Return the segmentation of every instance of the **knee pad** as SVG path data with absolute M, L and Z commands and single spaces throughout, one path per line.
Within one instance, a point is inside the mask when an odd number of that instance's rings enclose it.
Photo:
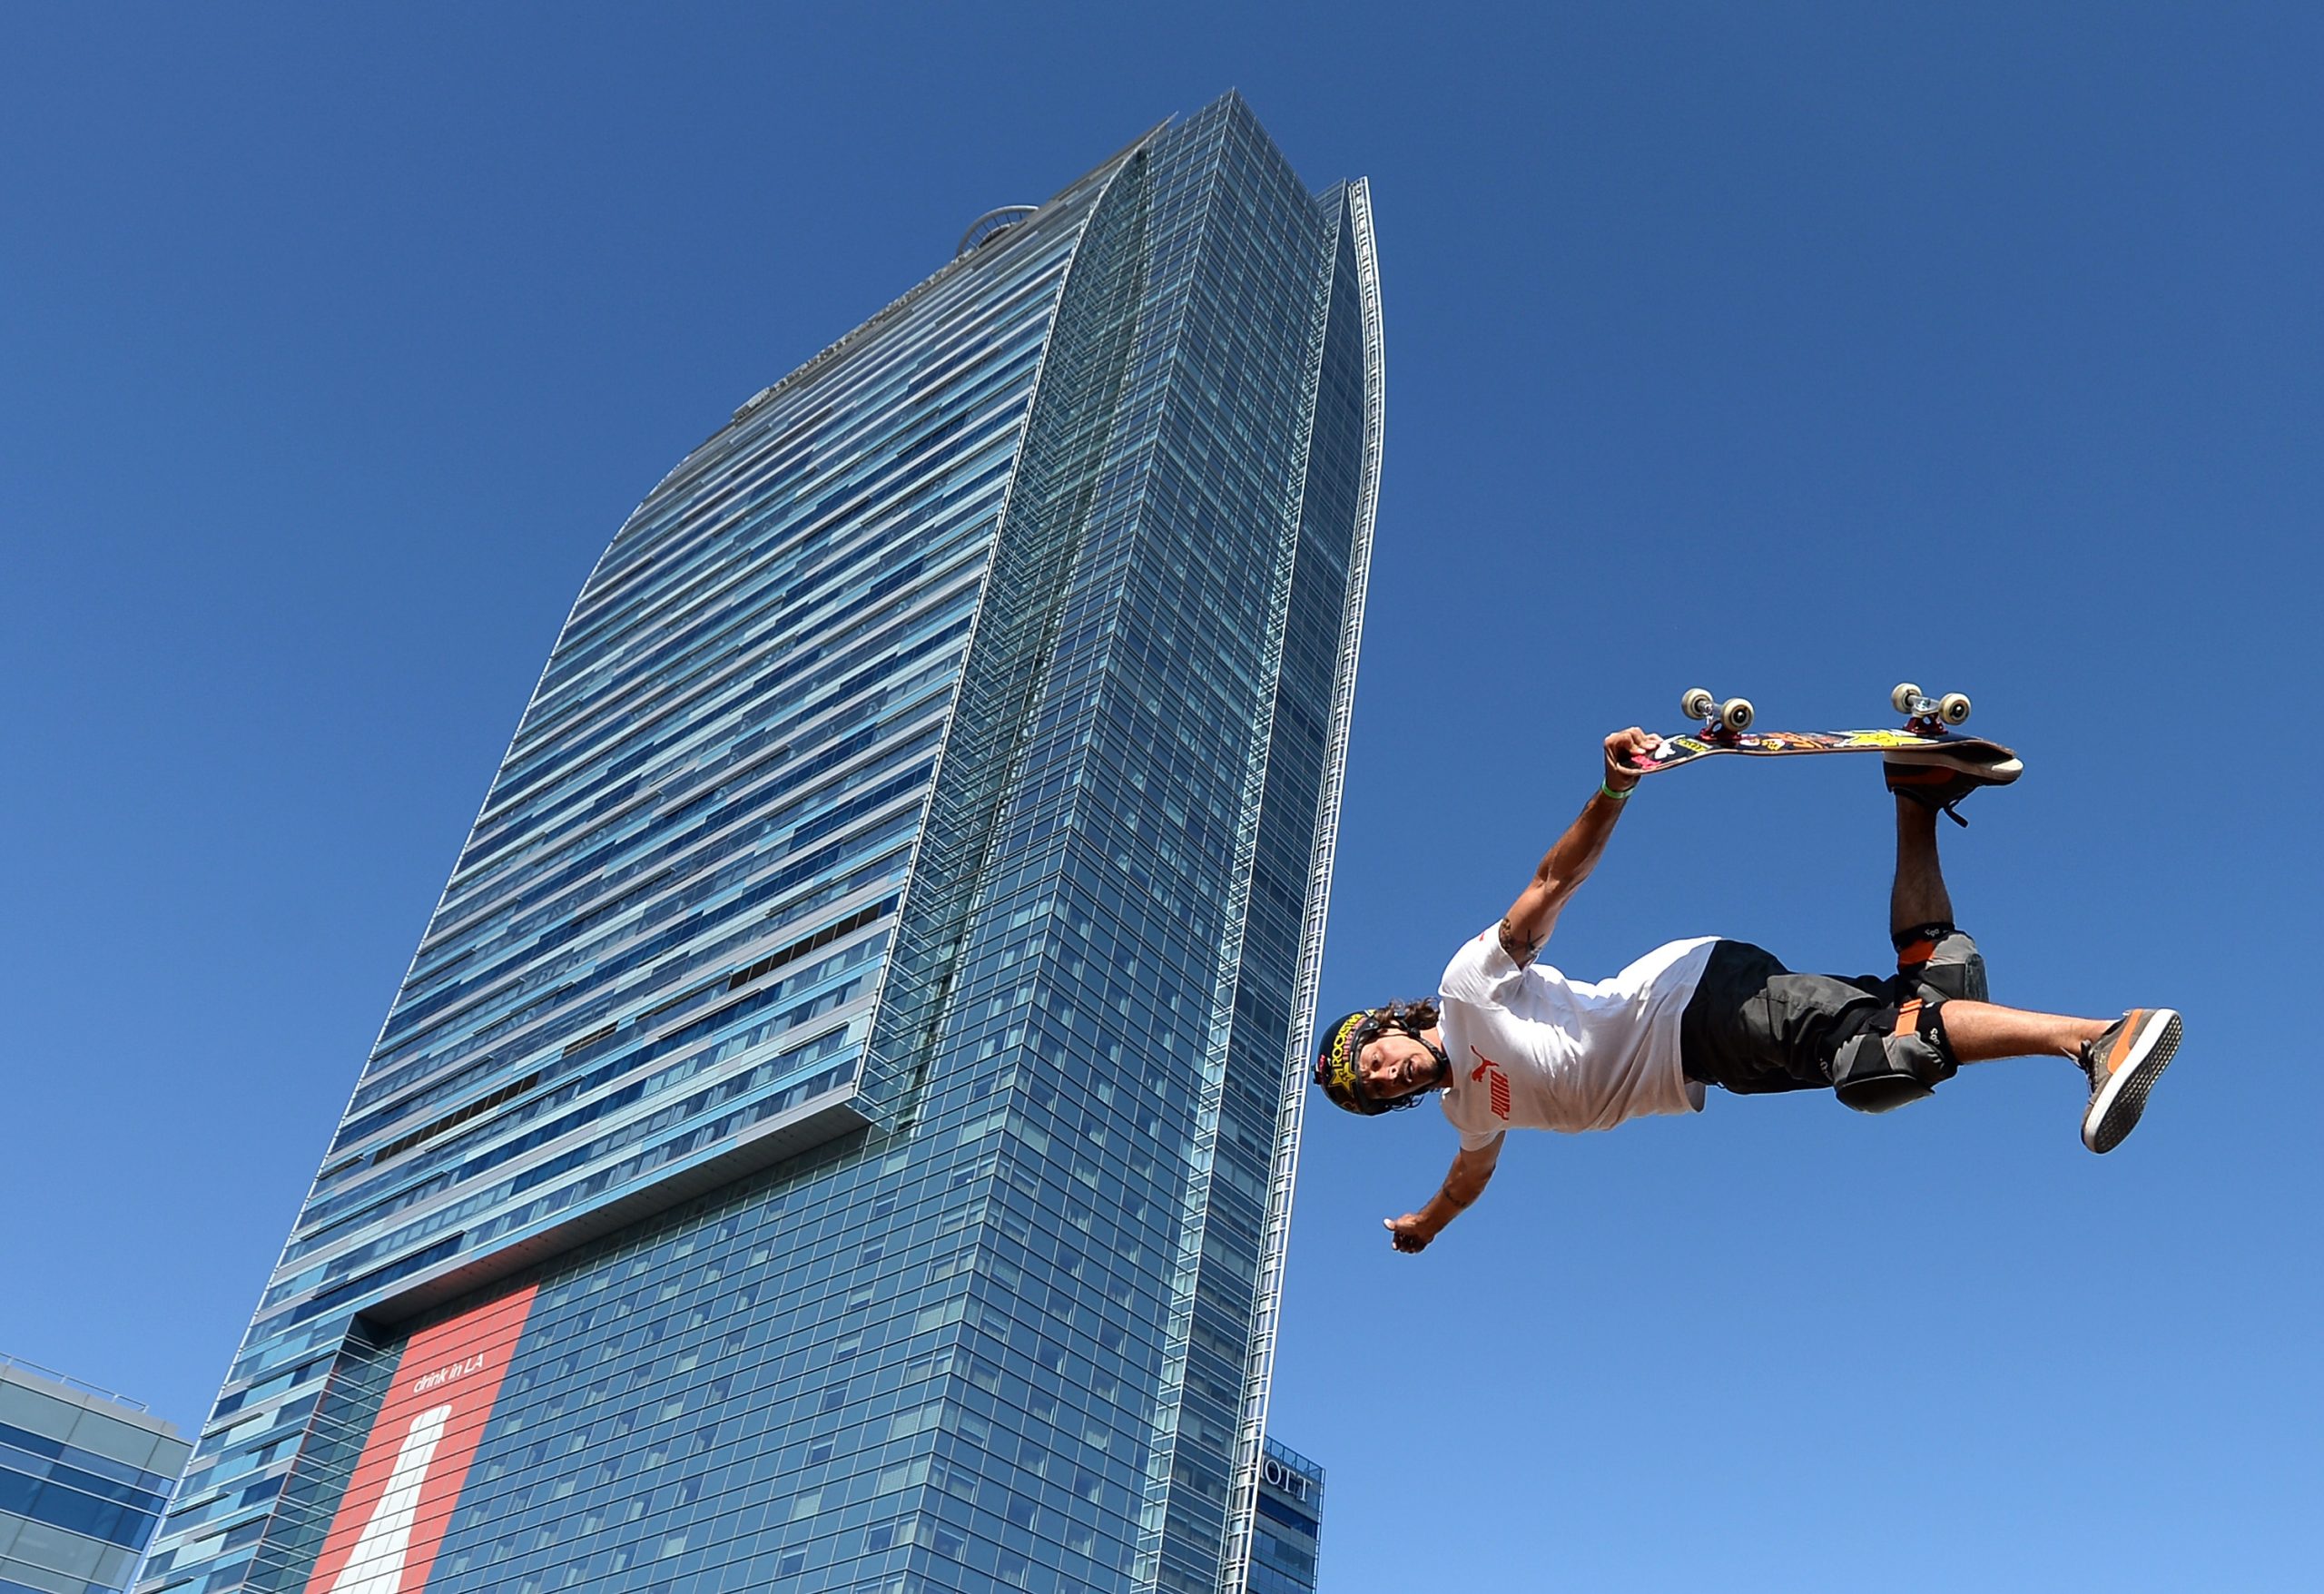
M 1840 1045 L 1832 1069 L 1834 1091 L 1844 1106 L 1867 1113 L 1884 1113 L 1932 1095 L 1936 1086 L 1957 1072 L 1957 1064 L 1945 1038 L 1936 1002 L 1914 1001 L 1883 1013 L 1866 1030 Z
M 1892 943 L 1898 955 L 1900 967 L 1925 961 L 1937 943 L 1959 932 L 1956 926 L 1949 920 L 1929 921 L 1892 931 Z
M 1954 946 L 1939 946 L 1938 955 L 1915 972 L 1917 982 L 1937 1000 L 1955 999 L 1981 1002 L 1990 1000 L 1985 963 L 1971 943 L 1964 952 L 1960 946 L 1968 938 L 1961 937 Z
M 1989 1000 L 1985 964 L 1973 940 L 1947 922 L 1936 921 L 1896 932 L 1892 938 L 1897 949 L 1899 976 L 1928 993 L 1931 1000 L 1955 999 L 1977 1001 Z

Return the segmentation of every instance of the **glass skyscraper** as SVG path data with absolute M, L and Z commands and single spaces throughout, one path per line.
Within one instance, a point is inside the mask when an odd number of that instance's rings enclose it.
M 1147 134 L 1044 204 L 991 212 L 936 273 L 748 403 L 656 487 L 619 530 L 573 606 L 261 1299 L 139 1587 L 175 1594 L 618 1590 L 1240 1589 L 1259 1522 L 1266 1392 L 1382 439 L 1382 339 L 1368 197 L 1360 181 L 1313 196 L 1233 95 Z

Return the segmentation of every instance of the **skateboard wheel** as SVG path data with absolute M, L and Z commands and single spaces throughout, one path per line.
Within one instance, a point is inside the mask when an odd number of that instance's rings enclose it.
M 1953 692 L 1939 699 L 1936 711 L 1938 719 L 1949 725 L 1958 725 L 1965 722 L 1970 715 L 1972 704 L 1968 695 Z
M 1748 699 L 1738 697 L 1728 700 L 1718 706 L 1719 722 L 1724 728 L 1731 732 L 1740 732 L 1748 728 L 1756 715 L 1753 706 Z
M 1715 700 L 1706 689 L 1696 687 L 1686 692 L 1681 698 L 1681 713 L 1690 720 L 1708 721 L 1713 713 Z
M 1914 703 L 1921 697 L 1921 689 L 1915 683 L 1900 683 L 1892 689 L 1891 699 L 1892 706 L 1897 713 L 1912 714 Z

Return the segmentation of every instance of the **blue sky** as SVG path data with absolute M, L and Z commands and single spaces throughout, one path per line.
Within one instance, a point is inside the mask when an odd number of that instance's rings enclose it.
M 2079 1077 L 2060 1062 L 1980 1067 L 1909 1113 L 1866 1120 L 1817 1097 L 1715 1101 L 1700 1118 L 1512 1144 L 1486 1200 L 1420 1259 L 1392 1255 L 1377 1222 L 1425 1196 L 1453 1147 L 1441 1120 L 1309 1117 L 1272 1426 L 1330 1471 L 1324 1587 L 1643 1589 L 2310 1587 L 2319 1441 L 2313 779 L 2276 755 L 2313 713 L 2324 394 L 2323 15 L 2299 6 L 749 7 L 157 7 L 0 12 L 0 1345 L 200 1420 L 569 599 L 625 513 L 733 407 L 934 267 L 988 206 L 1044 197 L 1156 121 L 1238 86 L 1313 184 L 1368 174 L 1377 201 L 1388 343 L 1388 456 L 1323 1006 L 1425 991 L 1454 944 L 1496 917 L 1592 784 L 1598 737 L 1621 723 L 1672 730 L 1683 686 L 1752 695 L 1769 727 L 1880 723 L 1894 680 L 1966 690 L 2029 772 L 1944 837 L 1955 900 L 2005 1001 L 2083 1012 L 2178 1005 L 2189 1039 L 2135 1137 L 2104 1160 L 2078 1146 Z M 1883 956 L 1888 810 L 1869 760 L 1709 764 L 1648 787 L 1546 955 L 1589 977 L 1684 933 L 1755 939 L 1801 968 L 1876 969 Z

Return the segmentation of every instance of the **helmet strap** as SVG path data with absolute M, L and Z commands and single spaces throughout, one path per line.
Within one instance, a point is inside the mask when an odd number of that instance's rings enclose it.
M 1408 1031 L 1433 1055 L 1439 1065 L 1441 1072 L 1441 1083 L 1450 1084 L 1452 1076 L 1452 1068 L 1448 1055 L 1442 1046 L 1428 1038 L 1426 1035 Z

